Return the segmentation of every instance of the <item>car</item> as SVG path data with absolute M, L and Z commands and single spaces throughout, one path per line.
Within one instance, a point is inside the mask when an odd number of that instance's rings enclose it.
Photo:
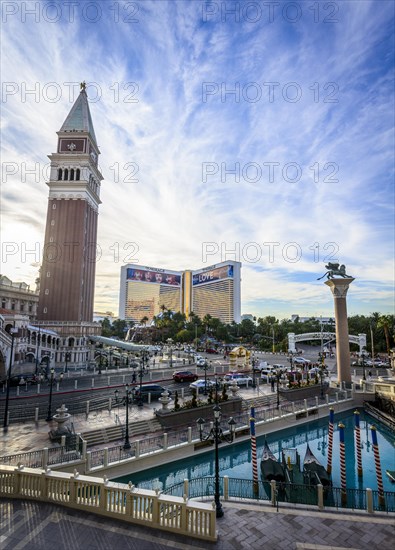
M 216 349 L 212 348 L 208 348 L 207 350 L 206 348 L 206 353 L 211 354 L 218 354 L 218 351 Z
M 198 376 L 190 371 L 180 371 L 173 373 L 173 380 L 176 382 L 185 382 L 183 381 L 193 382 L 197 380 Z
M 277 371 L 276 370 L 273 366 L 267 365 L 267 367 L 266 368 L 261 370 L 261 378 L 264 380 L 269 381 L 271 377 L 276 375 Z
M 191 383 L 189 387 L 192 389 L 196 389 L 199 393 L 200 390 L 204 390 L 205 386 L 209 389 L 211 388 L 215 388 L 216 384 L 215 381 L 209 379 L 208 378 L 206 382 L 205 379 L 199 379 Z
M 311 363 L 311 361 L 302 357 L 295 357 L 297 358 L 293 358 L 293 363 L 298 365 L 298 364 L 302 365 L 306 365 Z
M 34 374 L 30 373 L 26 373 L 28 374 L 23 374 L 12 376 L 9 382 L 10 383 L 10 387 L 15 386 L 21 386 L 26 384 L 26 383 L 30 385 L 32 384 L 36 384 L 38 381 L 37 377 Z M 8 377 L 1 381 L 1 384 L 5 384 L 7 382 L 8 384 Z
M 164 391 L 167 389 L 170 396 L 172 392 L 166 388 L 157 384 L 145 384 L 141 386 L 141 393 L 140 391 L 140 387 L 137 387 L 135 391 L 135 397 L 138 401 L 141 395 L 142 400 L 148 400 L 148 396 L 150 393 L 152 399 L 159 399 Z
M 196 362 L 197 366 L 205 366 L 206 362 L 206 360 L 202 358 L 198 359 L 196 359 Z
M 226 381 L 229 385 L 230 384 L 234 381 L 236 381 L 238 386 L 243 385 L 247 386 L 252 385 L 253 379 L 248 375 L 244 373 L 229 373 L 224 376 L 225 383 Z

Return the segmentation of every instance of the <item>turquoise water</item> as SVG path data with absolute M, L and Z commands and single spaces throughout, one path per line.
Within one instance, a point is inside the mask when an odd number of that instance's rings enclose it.
M 370 488 L 377 491 L 377 483 L 370 426 L 374 424 L 377 429 L 377 436 L 384 487 L 384 491 L 395 491 L 395 484 L 391 482 L 385 473 L 386 469 L 395 470 L 395 435 L 386 427 L 361 410 L 360 419 L 363 475 L 362 480 L 358 480 L 354 427 L 354 415 L 353 411 L 335 415 L 332 462 L 332 479 L 334 487 L 340 487 L 340 464 L 338 423 L 341 421 L 345 426 L 346 481 L 348 489 Z M 188 458 L 112 480 L 126 483 L 130 481 L 137 487 L 163 490 L 184 480 L 214 475 L 214 450 L 202 455 Z M 325 467 L 327 466 L 328 436 L 329 417 L 267 435 L 266 438 L 273 453 L 279 458 L 282 449 L 296 448 L 303 461 L 308 441 L 312 451 Z M 236 444 L 221 444 L 219 452 L 221 476 L 227 475 L 232 478 L 252 479 L 251 447 L 250 442 Z M 264 435 L 257 439 L 258 470 L 264 442 Z

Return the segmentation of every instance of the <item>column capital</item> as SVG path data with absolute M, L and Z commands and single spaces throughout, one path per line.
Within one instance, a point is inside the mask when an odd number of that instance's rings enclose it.
M 335 299 L 340 298 L 346 298 L 347 293 L 350 284 L 355 280 L 352 276 L 348 278 L 329 279 L 324 283 L 330 288 Z

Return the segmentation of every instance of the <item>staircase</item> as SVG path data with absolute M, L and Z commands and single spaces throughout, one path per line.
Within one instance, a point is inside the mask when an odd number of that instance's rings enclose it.
M 122 440 L 125 436 L 125 425 L 118 424 L 84 432 L 81 435 L 84 440 L 87 441 L 87 446 L 90 447 L 96 445 L 100 445 Z M 133 422 L 129 424 L 129 438 L 140 435 L 148 435 L 151 433 L 163 430 L 159 422 L 155 419 L 151 419 L 147 420 L 144 420 Z
M 277 403 L 277 398 L 276 394 L 266 394 L 256 397 L 252 398 L 244 399 L 242 405 L 243 410 L 249 410 L 253 404 L 256 408 L 273 405 Z

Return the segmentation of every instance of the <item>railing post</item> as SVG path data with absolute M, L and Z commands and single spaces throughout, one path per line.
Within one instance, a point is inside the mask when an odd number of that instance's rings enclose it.
M 40 394 L 40 389 L 41 385 L 39 384 L 37 384 L 37 394 Z
M 35 422 L 38 422 L 39 412 L 39 407 L 36 407 L 35 410 Z
M 82 457 L 85 461 L 87 454 L 87 442 L 86 440 L 82 440 Z
M 185 399 L 184 398 L 185 389 L 183 387 L 181 390 L 181 399 Z
M 47 495 L 47 482 L 46 473 L 44 470 L 41 475 L 40 484 L 40 491 L 41 495 L 40 495 L 42 500 L 45 500 Z
M 281 404 L 279 404 L 279 409 L 278 407 L 279 414 L 280 419 L 282 416 L 282 408 Z
M 89 472 L 91 469 L 91 452 L 89 451 L 87 451 L 86 456 L 86 470 Z
M 104 467 L 107 467 L 108 465 L 108 448 L 106 448 L 108 447 L 104 448 Z
M 304 402 L 304 408 L 307 413 L 308 406 L 307 404 L 307 400 L 305 397 Z
M 188 443 L 192 443 L 192 428 L 190 427 L 188 427 Z
M 163 450 L 167 450 L 168 444 L 168 435 L 167 433 L 163 433 Z
M 61 438 L 61 447 L 65 447 L 66 443 L 66 435 L 62 435 Z
M 367 512 L 370 513 L 374 513 L 373 504 L 373 493 L 371 489 L 367 487 L 366 492 L 366 500 Z
M 277 505 L 276 504 L 276 492 L 277 494 L 276 486 L 276 482 L 275 480 L 271 480 L 270 482 L 271 488 L 271 501 L 273 506 Z
M 108 376 L 107 381 L 107 385 L 110 386 L 110 376 Z
M 317 487 L 317 501 L 319 510 L 322 510 L 324 507 L 324 503 L 323 486 L 322 484 L 318 484 Z
M 112 398 L 110 397 L 109 396 L 108 407 L 109 413 L 112 409 Z
M 189 481 L 188 479 L 184 479 L 183 484 L 183 493 L 188 499 L 189 495 Z
M 49 452 L 48 448 L 44 448 L 43 451 L 42 458 L 43 462 L 42 467 L 44 470 L 48 465 L 49 456 Z
M 86 405 L 86 417 L 88 418 L 90 406 L 90 402 L 91 401 L 87 400 Z
M 319 400 L 318 396 L 315 396 L 316 405 L 317 409 L 319 404 L 318 398 Z
M 106 486 L 107 480 L 107 478 L 108 477 L 104 476 L 102 485 L 100 488 L 100 499 L 99 506 L 101 510 L 104 514 L 107 510 L 107 505 L 106 507 L 107 500 L 107 496 L 108 490 Z M 128 496 L 130 495 L 127 495 L 127 501 L 126 506 L 128 506 Z
M 148 393 L 148 404 L 151 404 L 151 393 Z
M 337 404 L 339 401 L 339 392 L 336 392 L 335 397 Z
M 137 440 L 135 442 L 135 457 L 136 459 L 140 457 L 140 442 L 141 441 Z
M 160 494 L 158 489 L 156 492 L 157 493 L 152 499 L 152 524 L 154 525 L 158 525 L 159 523 L 159 502 Z
M 329 404 L 329 394 L 326 394 L 325 396 L 326 400 L 326 404 Z
M 181 533 L 185 535 L 188 533 L 187 516 L 187 501 L 188 499 L 186 495 L 184 495 L 184 501 L 181 505 L 180 524 Z
M 95 380 L 93 377 L 91 380 L 91 388 L 93 389 L 95 385 Z
M 77 390 L 78 386 L 78 380 L 76 379 L 74 383 L 74 389 Z
M 18 397 L 20 393 L 20 389 L 19 386 L 17 386 L 16 390 L 16 394 Z
M 295 402 L 292 402 L 292 411 L 295 415 Z
M 78 472 L 74 469 L 74 474 L 70 476 L 69 495 L 69 503 L 71 504 L 76 503 L 76 493 L 77 495 L 76 486 L 76 476 L 78 476 Z
M 227 501 L 229 498 L 229 476 L 225 475 L 223 479 L 223 483 L 224 499 L 225 500 Z

